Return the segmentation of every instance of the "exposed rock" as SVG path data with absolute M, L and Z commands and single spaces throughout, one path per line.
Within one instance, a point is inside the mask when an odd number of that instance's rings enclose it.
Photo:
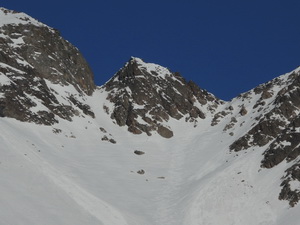
M 223 118 L 229 114 L 230 114 L 230 112 L 222 111 L 217 113 L 216 113 L 213 118 L 211 124 L 211 126 L 214 126 L 218 124 L 221 120 Z
M 0 92 L 4 97 L 0 99 L 0 117 L 11 117 L 21 121 L 34 122 L 40 124 L 51 125 L 58 122 L 58 117 L 71 121 L 73 116 L 79 115 L 78 107 L 86 115 L 94 116 L 89 107 L 81 102 L 73 96 L 69 98 L 74 105 L 66 105 L 59 102 L 56 97 L 57 93 L 49 89 L 47 82 L 63 85 L 73 85 L 79 93 L 92 94 L 95 88 L 92 71 L 78 50 L 60 36 L 58 31 L 40 23 L 32 18 L 23 14 L 26 16 L 19 19 L 19 23 L 5 23 L 0 28 L 1 35 L 0 44 L 1 51 L 0 56 L 0 75 L 10 82 L 0 85 Z M 5 15 L 19 17 L 18 13 L 0 8 L 5 11 Z M 38 107 L 41 110 L 31 110 Z
M 104 129 L 106 128 L 101 127 L 99 128 L 101 132 L 106 133 L 108 132 Z
M 300 150 L 300 118 L 299 114 L 300 106 L 300 78 L 299 69 L 289 74 L 273 79 L 273 80 L 254 89 L 255 95 L 261 95 L 259 99 L 255 102 L 251 103 L 251 90 L 246 94 L 249 105 L 253 104 L 252 111 L 244 115 L 249 118 L 249 114 L 255 113 L 256 116 L 251 128 L 230 146 L 230 150 L 239 151 L 254 147 L 254 146 L 265 147 L 265 151 L 263 155 L 263 159 L 261 163 L 261 167 L 270 169 L 285 161 L 291 164 L 282 178 L 281 189 L 279 196 L 279 200 L 287 200 L 292 207 L 296 205 L 300 199 L 300 190 L 299 185 L 294 184 L 298 182 L 300 185 L 300 166 L 299 162 Z
M 205 108 L 209 108 L 212 113 L 222 102 L 206 91 L 201 89 L 193 82 L 186 82 L 184 78 L 178 73 L 172 73 L 167 69 L 158 65 L 149 63 L 145 63 L 140 59 L 136 58 L 132 58 L 123 68 L 119 70 L 113 78 L 102 87 L 109 93 L 107 99 L 114 104 L 114 109 L 105 110 L 108 112 L 111 110 L 111 117 L 119 126 L 128 126 L 128 130 L 136 135 L 144 132 L 151 136 L 152 131 L 156 131 L 162 136 L 168 138 L 172 137 L 173 133 L 170 129 L 163 127 L 161 123 L 172 118 L 179 120 L 185 116 L 187 121 L 193 122 L 199 119 L 204 119 L 205 115 L 201 109 L 197 105 L 201 105 Z
M 141 175 L 145 174 L 145 171 L 142 169 L 136 172 Z
M 232 117 L 229 124 L 228 124 L 224 127 L 223 131 L 226 131 L 234 127 L 234 126 L 237 122 L 236 118 L 234 117 Z
M 289 203 L 291 207 L 293 207 L 299 202 L 300 198 L 300 190 L 298 189 L 292 189 L 291 184 L 289 183 L 293 182 L 295 183 L 296 182 L 300 184 L 300 166 L 299 161 L 284 172 L 286 172 L 286 175 L 281 179 L 283 180 L 281 184 L 282 189 L 279 195 L 279 199 L 282 200 L 287 200 Z
M 262 167 L 269 168 L 271 168 L 282 162 L 285 158 L 287 162 L 289 162 L 297 158 L 300 154 L 300 133 L 295 130 L 291 131 L 296 128 L 298 129 L 300 126 L 300 118 L 299 116 L 291 123 L 290 123 L 289 127 L 283 131 L 281 135 L 280 135 L 272 142 L 270 146 L 264 153 L 264 158 L 262 162 Z
M 171 138 L 173 136 L 173 132 L 169 129 L 163 126 L 159 126 L 157 132 L 163 137 L 167 138 Z
M 279 78 L 273 80 L 269 82 L 254 89 L 255 94 L 264 93 L 269 96 L 268 98 L 274 98 L 272 105 L 267 105 L 262 99 L 266 98 L 260 98 L 254 105 L 253 109 L 255 109 L 259 106 L 263 109 L 257 110 L 262 113 L 257 119 L 258 121 L 245 135 L 241 137 L 230 146 L 230 150 L 239 151 L 243 149 L 247 149 L 251 146 L 263 146 L 269 143 L 278 137 L 283 134 L 282 132 L 290 126 L 290 122 L 296 119 L 298 113 L 297 113 L 300 108 L 300 82 L 299 73 L 292 73 L 287 81 Z M 265 92 L 273 93 L 272 89 L 276 85 L 282 89 L 275 95 L 271 94 L 269 95 Z M 273 156 L 277 159 L 281 158 L 283 153 L 280 151 L 275 151 L 277 156 Z M 252 140 L 251 143 L 248 141 Z M 270 166 L 273 164 L 271 162 Z M 267 112 L 265 111 L 270 110 Z
M 247 114 L 247 111 L 244 105 L 243 105 L 239 113 L 239 114 L 243 116 Z
M 142 155 L 146 153 L 144 152 L 139 150 L 135 150 L 134 153 L 137 155 Z
M 237 140 L 231 145 L 230 144 L 230 149 L 235 151 L 239 151 L 245 149 L 247 149 L 252 146 L 260 146 L 260 147 L 265 145 L 275 138 L 281 131 L 280 127 L 281 125 L 285 125 L 284 123 L 278 120 L 261 120 L 258 124 L 251 129 L 248 133 Z M 248 141 L 253 140 L 250 142 Z
M 110 140 L 109 138 L 109 142 L 113 144 L 116 144 L 117 143 L 116 140 L 115 140 L 111 138 Z
M 101 139 L 102 141 L 106 141 L 112 143 L 112 144 L 116 144 L 117 142 L 112 138 L 110 138 L 106 135 L 104 135 Z M 109 134 L 110 137 L 113 135 Z
M 92 117 L 93 118 L 95 118 L 95 116 L 93 112 L 91 110 L 89 105 L 85 104 L 84 104 L 78 100 L 77 100 L 72 94 L 69 98 L 70 101 L 76 106 L 80 109 L 81 109 L 83 113 Z
M 266 99 L 271 98 L 273 94 L 271 92 L 267 91 L 263 91 L 261 97 L 262 99 Z

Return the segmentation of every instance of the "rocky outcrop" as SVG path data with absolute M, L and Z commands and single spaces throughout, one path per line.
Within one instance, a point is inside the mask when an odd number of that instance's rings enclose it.
M 9 23 L 5 24 L 0 27 L 0 45 L 1 49 L 0 58 L 0 62 L 4 63 L 28 74 L 33 74 L 36 76 L 47 79 L 54 83 L 59 83 L 63 85 L 71 84 L 80 91 L 83 91 L 88 94 L 92 94 L 95 87 L 92 71 L 78 49 L 61 37 L 58 31 L 40 23 L 23 13 L 20 14 L 12 11 L 4 10 L 3 7 L 0 11 L 2 16 L 1 19 L 5 21 L 5 16 L 10 17 L 13 13 L 15 16 L 15 23 Z M 28 22 L 23 23 L 24 20 Z
M 251 105 L 255 105 L 250 109 L 252 114 L 256 114 L 256 121 L 248 132 L 233 143 L 230 147 L 231 150 L 238 151 L 245 149 L 247 149 L 252 146 L 265 146 L 278 137 L 287 138 L 286 136 L 281 136 L 286 129 L 290 129 L 290 123 L 296 119 L 297 113 L 300 108 L 300 77 L 299 72 L 292 72 L 291 74 L 276 78 L 273 80 L 254 89 L 247 94 L 252 93 L 252 95 L 260 95 L 257 101 Z M 243 106 L 240 112 L 241 115 L 247 115 L 247 109 Z
M 48 27 L 25 14 L 0 8 L 1 23 L 0 30 L 0 78 L 1 82 L 0 87 L 0 116 L 5 117 L 11 117 L 22 121 L 26 121 L 49 125 L 57 122 L 59 117 L 70 121 L 74 115 L 79 115 L 79 111 L 90 116 L 94 116 L 87 105 L 80 101 L 79 95 L 84 94 L 91 95 L 95 88 L 92 71 L 78 49 L 62 38 L 57 30 Z M 60 94 L 49 88 L 47 82 L 64 86 L 72 85 L 77 91 L 79 96 L 68 96 L 68 103 L 62 103 L 58 101 L 56 96 Z
M 205 118 L 205 111 L 214 111 L 222 102 L 206 91 L 201 89 L 193 82 L 186 82 L 184 78 L 178 73 L 174 73 L 165 68 L 158 65 L 144 62 L 140 59 L 136 58 L 131 58 L 129 62 L 120 70 L 116 74 L 110 81 L 105 84 L 103 88 L 109 93 L 107 99 L 115 105 L 111 111 L 111 117 L 119 126 L 128 126 L 129 131 L 136 134 L 145 133 L 150 134 L 155 131 L 165 138 L 169 138 L 173 136 L 173 131 L 162 123 L 169 121 L 170 117 L 178 120 L 184 117 L 186 121 L 195 122 Z
M 300 177 L 300 163 L 299 161 L 293 165 L 288 169 L 285 171 L 285 175 L 282 179 L 281 187 L 282 187 L 281 191 L 279 195 L 279 199 L 282 200 L 287 200 L 289 203 L 291 207 L 293 207 L 299 202 L 300 198 L 300 192 L 299 188 L 295 188 L 295 186 L 299 187 Z
M 299 158 L 300 154 L 300 118 L 299 114 L 300 108 L 300 73 L 299 68 L 288 74 L 279 77 L 265 84 L 261 85 L 242 96 L 242 102 L 247 102 L 248 108 L 243 106 L 239 112 L 240 116 L 249 116 L 245 118 L 251 119 L 251 115 L 255 115 L 255 119 L 248 131 L 232 143 L 229 148 L 233 151 L 240 151 L 255 147 L 261 147 L 265 149 L 261 163 L 262 168 L 270 169 L 284 162 L 288 163 L 281 182 L 281 189 L 279 196 L 279 200 L 287 200 L 292 207 L 296 205 L 300 199 L 300 169 L 300 162 Z

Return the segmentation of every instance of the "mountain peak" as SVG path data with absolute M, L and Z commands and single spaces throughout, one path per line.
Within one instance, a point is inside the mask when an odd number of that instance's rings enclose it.
M 47 26 L 33 18 L 28 15 L 24 13 L 11 10 L 1 7 L 0 8 L 0 27 L 7 25 L 14 25 L 27 24 L 31 24 L 37 26 L 43 26 L 47 27 Z
M 158 80 L 170 78 L 175 79 L 176 73 L 171 72 L 168 68 L 159 65 L 154 63 L 148 63 L 144 62 L 141 58 L 135 57 L 131 57 L 129 61 L 113 76 L 112 80 L 117 81 L 124 83 L 127 83 L 132 82 L 133 79 L 140 79 L 138 78 L 147 79 L 160 79 Z
M 186 121 L 190 121 L 196 124 L 199 119 L 203 119 L 215 109 L 220 102 L 215 97 L 204 90 L 200 89 L 197 85 L 192 82 L 188 82 L 178 73 L 172 73 L 169 69 L 153 63 L 146 63 L 142 60 L 138 58 L 132 57 L 115 75 L 112 79 L 103 86 L 108 93 L 107 99 L 114 105 L 111 110 L 111 117 L 118 125 L 123 126 L 127 125 L 129 131 L 138 134 L 144 132 L 151 136 L 151 132 L 156 131 L 163 137 L 170 137 L 174 135 L 171 129 L 164 127 L 163 123 L 168 121 L 172 118 L 178 120 L 184 117 Z
M 70 120 L 75 111 L 70 108 L 67 101 L 64 105 L 58 103 L 58 101 L 52 91 L 49 87 L 49 83 L 73 87 L 77 92 L 91 95 L 95 88 L 92 71 L 78 49 L 62 38 L 57 31 L 41 23 L 25 14 L 1 8 L 0 13 L 0 81 L 5 81 L 5 85 L 0 84 L 0 90 L 2 98 L 0 98 L 0 116 L 11 117 L 23 121 L 30 121 L 49 125 L 58 122 L 57 118 L 62 118 Z M 34 110 L 38 104 L 33 99 L 37 99 L 42 106 L 40 110 Z M 69 101 L 78 103 L 72 97 Z
M 144 60 L 138 57 L 131 56 L 130 60 L 128 61 L 132 61 L 138 63 L 146 63 L 143 61 Z

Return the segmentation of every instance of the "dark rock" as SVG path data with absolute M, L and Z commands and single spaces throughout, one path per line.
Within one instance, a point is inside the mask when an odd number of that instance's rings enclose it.
M 281 187 L 282 187 L 281 191 L 279 195 L 279 199 L 282 200 L 287 200 L 289 203 L 291 207 L 293 207 L 299 202 L 300 198 L 300 190 L 298 189 L 296 189 L 292 190 L 290 184 L 291 181 L 295 182 L 299 182 L 300 185 L 300 167 L 299 160 L 297 163 L 293 165 L 284 172 L 286 173 L 285 175 L 282 179 Z
M 299 148 L 300 140 L 300 133 L 284 133 L 277 138 L 264 153 L 264 158 L 262 162 L 262 167 L 269 168 L 271 168 L 277 165 L 285 159 L 289 162 L 297 158 L 300 154 L 300 146 Z M 282 143 L 290 143 L 285 145 L 281 144 Z
M 169 138 L 173 137 L 173 132 L 169 129 L 161 125 L 162 126 L 159 126 L 157 130 L 158 134 L 159 134 L 163 137 L 165 138 Z
M 162 127 L 161 123 L 170 119 L 170 117 L 178 120 L 184 117 L 188 118 L 187 121 L 193 122 L 198 119 L 204 119 L 205 115 L 200 108 L 196 106 L 197 102 L 208 107 L 212 110 L 222 103 L 216 98 L 204 90 L 201 90 L 194 82 L 186 82 L 184 78 L 178 73 L 171 73 L 168 69 L 152 64 L 150 65 L 137 58 L 132 58 L 123 68 L 119 70 L 113 78 L 102 87 L 108 92 L 108 100 L 114 104 L 114 108 L 112 110 L 111 117 L 119 126 L 128 126 L 128 130 L 136 135 L 144 132 L 151 136 L 152 131 L 157 131 L 161 135 L 168 138 L 173 136 L 173 132 L 169 129 Z
M 229 114 L 230 114 L 230 112 L 222 111 L 217 113 L 216 113 L 213 118 L 211 124 L 211 126 L 214 126 L 218 124 L 222 118 L 223 118 Z
M 59 103 L 56 97 L 56 93 L 48 87 L 47 82 L 64 85 L 73 85 L 79 93 L 84 93 L 91 95 L 95 88 L 93 80 L 93 73 L 79 51 L 67 41 L 62 38 L 57 31 L 44 25 L 36 25 L 29 21 L 33 20 L 28 17 L 28 24 L 8 24 L 0 27 L 0 32 L 7 38 L 0 38 L 0 63 L 1 61 L 0 72 L 12 81 L 0 86 L 0 92 L 5 97 L 0 99 L 0 116 L 14 118 L 21 121 L 33 122 L 39 124 L 52 125 L 58 122 L 58 117 L 71 121 L 73 116 L 79 115 L 78 107 L 86 115 L 94 116 L 89 107 L 73 96 L 69 97 L 71 101 L 76 107 Z M 43 109 L 39 111 L 31 109 L 37 106 L 36 102 L 40 103 Z M 12 45 L 17 38 L 22 40 L 21 44 L 16 45 Z M 7 15 L 13 13 L 12 11 L 7 11 Z
M 104 135 L 101 140 L 104 141 L 108 141 L 110 139 L 105 135 Z
M 113 139 L 109 139 L 109 142 L 113 144 L 114 144 L 118 143 Z
M 78 100 L 77 100 L 72 94 L 69 98 L 70 101 L 76 106 L 83 111 L 83 113 L 92 117 L 93 118 L 95 118 L 95 116 L 93 112 L 91 110 L 89 105 L 85 104 L 84 104 Z
M 136 172 L 141 175 L 145 174 L 145 171 L 142 169 Z
M 139 150 L 135 150 L 134 153 L 137 155 L 142 155 L 146 153 L 144 152 Z
M 243 116 L 247 114 L 247 111 L 244 105 L 243 105 L 239 113 L 239 114 Z
M 108 132 L 102 127 L 101 127 L 99 128 L 101 132 L 106 133 Z
M 263 91 L 261 97 L 262 99 L 266 99 L 271 98 L 273 94 L 271 92 L 267 91 Z
M 239 151 L 245 149 L 247 149 L 252 146 L 259 146 L 261 147 L 265 145 L 275 138 L 281 131 L 280 126 L 284 125 L 281 121 L 277 120 L 273 120 L 269 119 L 270 120 L 263 120 L 251 129 L 248 133 L 237 140 L 231 145 L 230 146 L 230 150 Z M 249 141 L 252 140 L 251 144 Z

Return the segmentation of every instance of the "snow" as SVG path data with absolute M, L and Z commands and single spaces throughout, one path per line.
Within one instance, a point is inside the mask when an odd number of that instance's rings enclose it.
M 170 76 L 171 74 L 171 72 L 166 68 L 156 64 L 152 63 L 146 63 L 141 59 L 136 57 L 132 57 L 132 61 L 133 60 L 140 66 L 138 67 L 145 69 L 150 75 L 153 72 L 157 73 L 159 75 L 153 75 L 156 76 L 162 79 L 166 79 L 166 76 Z
M 8 224 L 50 224 L 112 224 L 160 225 L 233 224 L 280 224 L 276 214 L 286 207 L 286 203 L 277 200 L 279 189 L 279 175 L 278 171 L 265 170 L 258 172 L 263 148 L 236 156 L 228 151 L 228 144 L 232 141 L 227 134 L 220 134 L 218 127 L 211 127 L 209 120 L 201 121 L 198 127 L 194 128 L 188 123 L 171 119 L 167 124 L 174 129 L 175 138 L 165 139 L 156 134 L 149 137 L 145 135 L 133 135 L 124 128 L 114 125 L 99 103 L 105 100 L 105 94 L 97 90 L 92 97 L 85 96 L 86 100 L 96 114 L 96 119 L 75 117 L 73 122 L 63 121 L 51 127 L 19 122 L 13 119 L 1 118 L 0 122 L 1 132 L 0 140 L 2 148 L 0 178 L 8 181 L 0 187 L 0 217 Z M 101 132 L 98 127 L 104 127 L 118 143 L 114 144 L 101 141 Z M 59 90 L 58 85 L 47 83 L 60 94 L 66 93 L 64 87 Z M 135 155 L 133 150 L 140 150 L 146 153 L 141 156 Z M 53 128 L 62 129 L 61 133 L 56 134 L 52 132 Z M 142 169 L 146 172 L 143 176 L 136 172 Z M 75 90 L 68 89 L 70 93 L 75 94 Z
M 10 43 L 10 47 L 13 48 L 17 48 L 26 43 L 24 42 L 23 37 L 17 37 L 19 38 L 10 39 L 14 42 L 11 44 Z
M 55 68 L 53 67 L 49 67 L 53 70 L 52 74 L 59 75 L 63 75 L 63 73 L 62 73 Z
M 47 26 L 43 24 L 36 20 L 24 13 L 17 13 L 19 12 L 14 13 L 11 11 L 4 8 L 0 7 L 0 27 L 1 27 L 8 24 L 13 24 L 17 25 L 22 24 L 31 24 L 37 26 Z
M 98 87 L 91 97 L 78 93 L 72 85 L 53 84 L 48 80 L 44 81 L 61 104 L 72 105 L 68 99 L 71 95 L 88 105 L 95 114 L 95 119 L 88 116 L 74 116 L 72 122 L 57 118 L 60 122 L 48 127 L 0 117 L 0 178 L 3 182 L 0 188 L 0 216 L 2 224 L 20 224 L 41 225 L 65 224 L 80 225 L 84 224 L 95 225 L 214 225 L 279 225 L 284 224 L 295 225 L 299 224 L 299 207 L 289 208 L 288 202 L 278 200 L 282 173 L 291 165 L 284 162 L 270 170 L 260 168 L 263 153 L 267 147 L 255 147 L 237 153 L 229 151 L 229 145 L 235 140 L 246 133 L 253 124 L 258 123 L 255 119 L 260 113 L 252 108 L 262 95 L 251 92 L 246 102 L 238 98 L 219 106 L 218 111 L 226 110 L 230 105 L 234 109 L 224 116 L 217 125 L 211 126 L 212 115 L 206 106 L 197 105 L 206 115 L 206 119 L 198 121 L 197 128 L 194 124 L 184 122 L 184 118 L 177 120 L 171 118 L 163 123 L 174 131 L 174 137 L 166 140 L 154 132 L 151 137 L 145 134 L 137 135 L 128 132 L 126 127 L 117 126 L 103 108 L 104 104 L 110 110 L 114 107 L 107 99 L 107 92 Z M 26 96 L 37 104 L 32 111 L 46 110 L 39 100 L 28 95 Z M 234 115 L 237 121 L 234 126 L 224 133 L 223 129 L 229 123 Z M 0 73 L 0 85 L 12 81 L 6 76 Z M 104 134 L 115 140 L 116 144 L 101 140 Z M 242 117 L 239 113 L 243 104 L 249 112 Z M 291 182 L 292 188 L 300 188 L 299 181 Z M 144 151 L 144 155 L 133 154 L 135 150 Z M 266 100 L 272 110 L 272 98 Z M 8 65 L 1 63 L 0 66 L 12 70 Z M 137 174 L 139 170 L 145 170 L 145 175 Z M 152 70 L 157 66 L 151 65 L 145 68 Z M 143 108 L 138 104 L 133 106 L 137 109 Z M 108 133 L 103 133 L 99 128 L 104 128 Z M 229 135 L 234 130 L 234 136 Z
M 8 85 L 12 82 L 14 82 L 6 76 L 4 74 L 0 73 L 0 87 L 3 85 Z
M 14 71 L 21 74 L 25 74 L 25 72 L 17 69 L 8 65 L 4 63 L 0 62 L 0 67 L 3 68 Z

